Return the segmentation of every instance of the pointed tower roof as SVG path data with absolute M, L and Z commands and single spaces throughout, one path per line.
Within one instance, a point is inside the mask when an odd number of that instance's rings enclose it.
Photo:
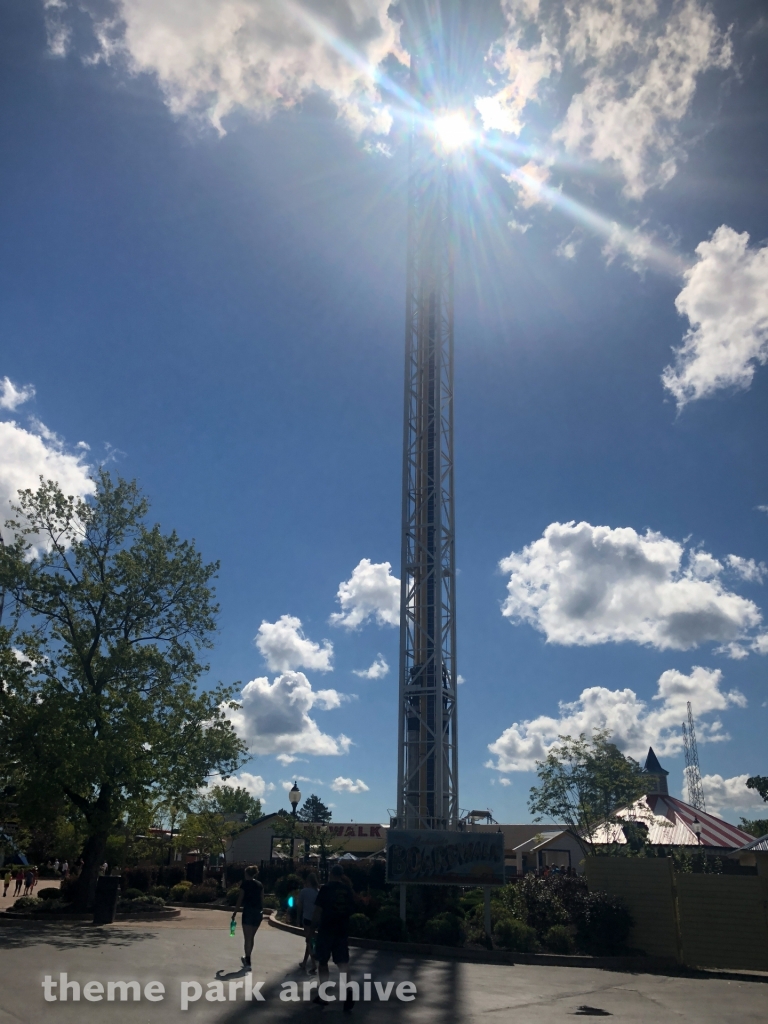
M 644 772 L 648 774 L 668 776 L 670 773 L 662 768 L 651 746 L 649 749 L 644 768 Z

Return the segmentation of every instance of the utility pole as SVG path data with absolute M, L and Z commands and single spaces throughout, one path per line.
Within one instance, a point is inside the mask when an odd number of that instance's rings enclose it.
M 682 723 L 682 730 L 684 746 L 688 795 L 688 803 L 698 810 L 706 811 L 698 755 L 691 701 L 687 703 L 687 715 L 688 723 L 686 729 L 686 722 Z
M 446 830 L 457 827 L 458 811 L 457 709 L 453 412 L 454 338 L 452 199 L 452 171 L 450 157 L 439 149 L 425 123 L 449 98 L 441 90 L 440 65 L 445 61 L 437 30 L 432 35 L 428 24 L 411 44 L 411 87 L 422 113 L 414 119 L 411 135 L 407 246 L 404 431 L 402 501 L 401 593 L 399 684 L 397 827 Z

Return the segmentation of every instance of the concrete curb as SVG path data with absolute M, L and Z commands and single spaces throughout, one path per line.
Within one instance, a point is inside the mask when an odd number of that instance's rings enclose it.
M 39 915 L 20 913 L 14 913 L 10 910 L 0 914 L 0 924 L 7 924 L 13 922 L 28 922 L 39 924 L 68 922 L 77 924 L 92 923 L 94 913 L 78 914 L 53 914 Z M 173 908 L 166 908 L 161 912 L 153 912 L 117 913 L 114 924 L 126 921 L 156 921 L 179 917 L 180 911 Z
M 528 965 L 558 967 L 587 968 L 630 973 L 664 974 L 668 975 L 715 978 L 768 983 L 768 974 L 759 972 L 690 968 L 679 964 L 671 958 L 647 956 L 601 956 L 514 953 L 500 950 L 477 950 L 416 943 L 402 943 L 358 937 L 349 937 L 349 945 L 354 947 L 379 950 L 402 954 L 415 954 L 425 958 L 492 965 Z M 270 917 L 268 921 L 270 926 L 303 937 L 303 930 Z

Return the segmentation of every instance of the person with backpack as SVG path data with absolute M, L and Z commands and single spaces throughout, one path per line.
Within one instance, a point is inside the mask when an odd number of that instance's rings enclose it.
M 350 916 L 355 912 L 355 899 L 350 881 L 344 874 L 340 865 L 336 864 L 330 869 L 330 881 L 321 887 L 316 898 L 313 922 L 317 927 L 317 934 L 315 954 L 318 962 L 318 976 L 319 988 L 329 980 L 329 962 L 331 958 L 340 969 L 349 963 L 348 933 Z M 344 1013 L 350 1012 L 355 1004 L 351 993 L 348 989 L 344 1002 Z M 313 1001 L 323 1006 L 329 1001 L 317 995 Z
M 251 969 L 251 956 L 256 933 L 262 921 L 263 903 L 263 885 L 257 878 L 259 872 L 257 866 L 251 866 L 245 869 L 245 877 L 240 886 L 240 890 L 231 920 L 235 921 L 238 910 L 242 909 L 242 924 L 244 939 L 244 955 L 241 959 L 243 966 L 246 970 Z

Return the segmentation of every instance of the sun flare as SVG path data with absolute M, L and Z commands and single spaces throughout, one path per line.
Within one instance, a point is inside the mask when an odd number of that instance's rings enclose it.
M 473 137 L 472 127 L 466 117 L 461 112 L 453 112 L 441 116 L 435 119 L 434 124 L 435 133 L 442 147 L 449 152 L 462 148 L 470 143 Z

